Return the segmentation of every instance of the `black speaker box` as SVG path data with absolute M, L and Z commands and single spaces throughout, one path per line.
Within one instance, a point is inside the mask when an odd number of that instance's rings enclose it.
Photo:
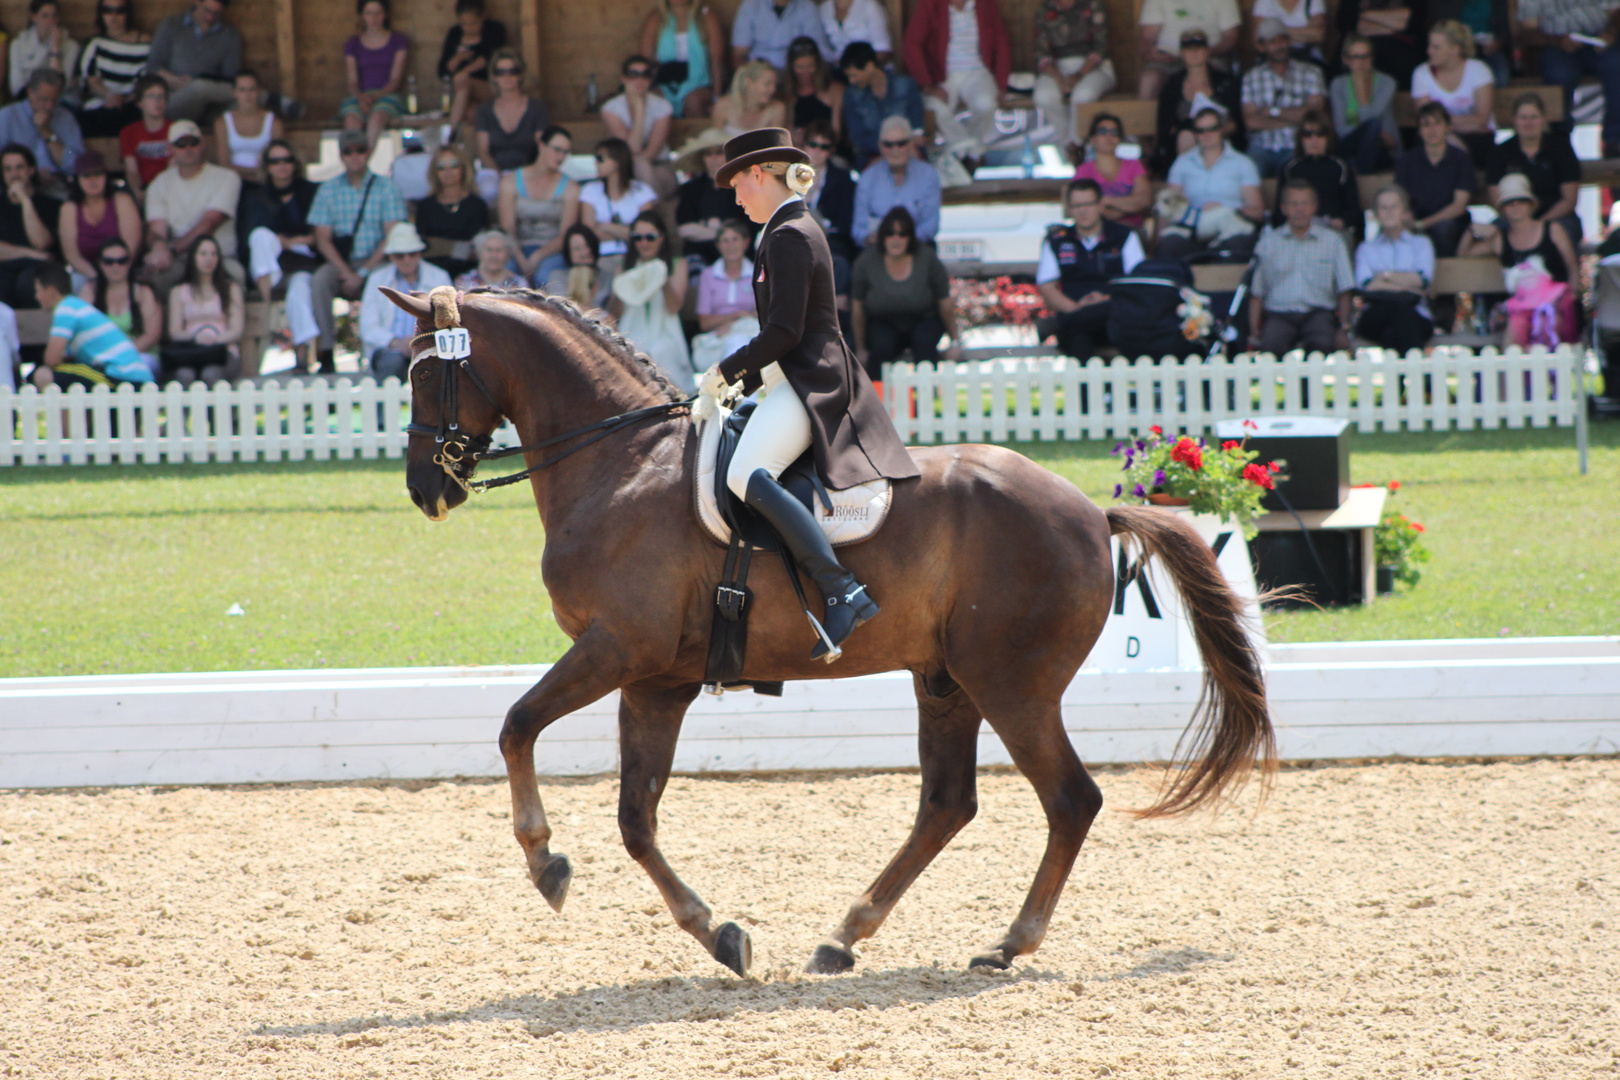
M 1286 530 L 1260 532 L 1250 543 L 1250 553 L 1257 584 L 1261 590 L 1289 586 L 1296 587 L 1301 595 L 1267 602 L 1267 608 L 1292 609 L 1308 607 L 1313 603 L 1325 606 L 1363 603 L 1360 533 L 1354 530 L 1311 530 L 1308 542 L 1303 532 Z
M 1282 473 L 1287 479 L 1278 481 L 1277 491 L 1267 493 L 1261 504 L 1266 510 L 1281 510 L 1286 507 L 1277 492 L 1284 494 L 1292 509 L 1337 509 L 1347 499 L 1350 486 L 1349 452 L 1349 422 L 1332 418 L 1275 416 L 1249 419 L 1254 428 L 1244 429 L 1242 421 L 1225 421 L 1215 426 L 1218 439 L 1239 439 L 1248 434 L 1248 448 L 1257 451 L 1261 462 L 1285 461 Z

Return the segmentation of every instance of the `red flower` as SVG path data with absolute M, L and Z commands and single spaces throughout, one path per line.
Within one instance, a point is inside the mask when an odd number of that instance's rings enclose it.
M 1200 470 L 1202 465 L 1202 449 L 1190 437 L 1181 436 L 1171 450 L 1171 460 L 1187 464 L 1194 471 Z
M 1276 462 L 1269 462 L 1266 467 L 1270 473 L 1275 474 L 1280 473 L 1280 464 Z
M 1388 490 L 1392 493 L 1398 491 L 1401 486 L 1399 481 L 1390 481 L 1387 486 Z
M 1161 426 L 1157 425 L 1152 425 L 1149 430 L 1154 436 L 1162 436 L 1163 432 Z
M 1254 463 L 1250 463 L 1243 469 L 1243 478 L 1267 490 L 1273 490 L 1275 485 L 1270 471 Z
M 1258 426 L 1254 421 L 1245 419 L 1247 420 L 1242 421 L 1242 427 L 1248 430 L 1257 430 Z
M 1411 528 L 1418 533 L 1422 533 L 1426 532 L 1425 527 L 1420 523 L 1415 522 L 1411 524 Z
M 1222 451 L 1229 451 L 1241 449 L 1241 443 L 1237 441 L 1227 440 L 1222 443 Z

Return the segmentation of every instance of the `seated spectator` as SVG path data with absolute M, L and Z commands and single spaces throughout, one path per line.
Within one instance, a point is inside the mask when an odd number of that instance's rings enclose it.
M 567 269 L 553 273 L 546 290 L 554 295 L 566 296 L 584 309 L 601 308 L 607 301 L 612 278 L 611 274 L 600 268 L 600 245 L 595 232 L 583 224 L 576 224 L 564 233 L 564 250 Z
M 161 307 L 152 288 L 133 279 L 133 250 L 123 239 L 115 237 L 106 241 L 94 259 L 95 276 L 80 287 L 77 294 L 104 314 L 127 337 L 155 377 L 160 370 L 159 345 L 164 327 Z
M 1253 278 L 1250 308 L 1250 340 L 1256 350 L 1280 356 L 1296 347 L 1325 352 L 1347 349 L 1352 292 L 1356 286 L 1345 243 L 1338 235 L 1315 221 L 1318 209 L 1314 188 L 1305 180 L 1293 180 L 1284 185 L 1282 204 L 1286 225 L 1266 230 L 1256 248 L 1259 263 Z
M 235 100 L 233 80 L 242 67 L 242 40 L 239 32 L 221 19 L 227 0 L 193 0 L 188 11 L 164 19 L 155 30 L 146 71 L 163 78 L 170 90 L 169 118 L 200 122 L 211 106 L 230 106 Z
M 18 144 L 27 147 L 38 161 L 40 170 L 47 175 L 51 187 L 60 189 L 73 169 L 76 157 L 85 150 L 77 122 L 70 111 L 59 103 L 63 90 L 63 76 L 52 69 L 42 67 L 27 80 L 27 98 L 0 109 L 0 145 Z
M 364 134 L 348 130 L 338 138 L 344 173 L 321 183 L 309 214 L 309 224 L 315 228 L 316 250 L 325 263 L 315 272 L 312 283 L 313 312 L 320 330 L 317 347 L 318 371 L 335 372 L 333 302 L 339 295 L 351 300 L 360 299 L 365 276 L 382 266 L 387 258 L 382 240 L 407 216 L 404 202 L 392 180 L 372 173 L 368 166 L 370 152 Z
M 146 192 L 153 180 L 167 168 L 172 152 L 169 144 L 168 85 L 158 76 L 146 75 L 137 82 L 134 98 L 141 117 L 125 127 L 119 136 L 124 179 L 138 205 L 144 207 Z
M 1395 167 L 1395 182 L 1408 193 L 1417 228 L 1427 233 L 1439 258 L 1455 254 L 1459 238 L 1469 222 L 1467 209 L 1475 183 L 1474 166 L 1467 152 L 1450 142 L 1450 115 L 1440 103 L 1431 102 L 1417 110 L 1420 145 L 1398 156 Z
M 608 312 L 616 319 L 621 333 L 650 357 L 683 394 L 693 394 L 695 386 L 688 345 L 680 320 L 689 280 L 686 264 L 675 250 L 661 218 L 657 213 L 643 212 L 633 219 L 629 238 L 632 246 L 624 258 L 624 269 L 613 278 Z
M 322 264 L 315 252 L 315 238 L 310 216 L 319 186 L 304 177 L 296 152 L 288 141 L 275 138 L 264 151 L 263 168 L 267 182 L 245 188 L 240 209 L 241 231 L 245 236 L 250 256 L 249 272 L 261 299 L 270 300 L 283 282 L 288 329 L 295 352 L 320 336 L 315 316 L 312 290 L 314 272 Z M 247 357 L 247 375 L 255 375 L 258 357 Z
M 529 284 L 525 278 L 510 271 L 509 264 L 519 258 L 520 250 L 508 234 L 499 229 L 486 229 L 473 239 L 473 250 L 476 257 L 476 265 L 455 279 L 455 285 L 461 289 L 490 288 L 513 290 L 526 288 Z
M 935 116 L 935 125 L 950 152 L 975 164 L 994 137 L 995 115 L 1011 69 L 1011 49 L 997 0 L 975 0 L 971 18 L 967 10 L 968 0 L 919 0 L 906 29 L 903 48 L 906 69 L 923 87 L 925 106 Z M 965 108 L 970 114 L 965 126 L 956 114 Z
M 385 287 L 404 293 L 428 292 L 437 287 L 451 285 L 451 278 L 444 270 L 421 258 L 426 246 L 412 224 L 402 221 L 391 225 L 385 243 L 378 247 L 389 261 L 368 276 L 360 309 L 359 330 L 363 357 L 369 371 L 379 383 L 390 377 L 404 380 L 412 354 L 411 341 L 416 335 L 417 318 L 394 304 L 379 290 Z
M 836 135 L 842 128 L 843 84 L 832 79 L 830 66 L 822 57 L 815 42 L 805 36 L 790 44 L 787 77 L 789 81 L 788 96 L 792 103 L 791 124 L 795 145 L 802 145 L 805 130 L 813 121 L 824 121 L 831 125 Z
M 1496 203 L 1502 178 L 1511 172 L 1528 177 L 1538 200 L 1534 215 L 1540 221 L 1558 221 L 1578 249 L 1584 232 L 1575 209 L 1582 169 L 1564 134 L 1548 130 L 1544 106 L 1539 96 L 1531 91 L 1516 99 L 1513 117 L 1515 136 L 1493 147 L 1486 164 L 1487 202 Z
M 1189 0 L 1180 4 L 1168 0 L 1144 0 L 1139 17 L 1139 43 L 1141 67 L 1137 97 L 1143 100 L 1163 99 L 1161 92 L 1167 82 L 1189 62 L 1184 52 L 1189 35 L 1201 36 L 1207 51 L 1203 62 L 1215 61 L 1216 68 L 1224 73 L 1238 45 L 1241 17 L 1236 0 Z M 1179 46 L 1184 51 L 1180 55 L 1175 51 Z
M 107 242 L 120 239 L 130 250 L 139 250 L 143 229 L 139 211 L 131 197 L 125 192 L 112 188 L 104 160 L 99 152 L 88 151 L 79 156 L 75 166 L 75 177 L 69 188 L 70 200 L 63 204 L 59 212 L 57 232 L 61 253 L 72 270 L 86 281 L 96 276 L 95 260 Z
M 708 116 L 713 106 L 716 89 L 724 85 L 723 71 L 725 47 L 721 23 L 712 8 L 698 0 L 661 0 L 644 18 L 637 52 L 657 62 L 656 88 L 680 118 Z
M 1218 108 L 1223 131 L 1231 137 L 1235 145 L 1244 144 L 1244 136 L 1241 80 L 1211 65 L 1208 39 L 1203 30 L 1193 29 L 1183 34 L 1180 54 L 1184 67 L 1170 76 L 1162 85 L 1156 113 L 1156 139 L 1152 165 L 1155 172 L 1164 174 L 1178 157 L 1194 148 L 1197 142 L 1193 128 L 1195 112 L 1209 106 Z
M 20 376 L 21 357 L 20 334 L 18 329 L 15 311 L 8 305 L 0 303 L 0 388 L 15 392 L 18 388 L 18 383 Z
M 1511 58 L 1514 40 L 1509 0 L 1429 0 L 1427 13 L 1432 25 L 1447 21 L 1461 22 L 1472 36 L 1476 56 L 1491 69 L 1497 87 L 1505 87 L 1510 83 L 1512 72 Z
M 35 295 L 30 306 L 52 312 L 52 320 L 43 362 L 36 366 L 31 380 L 41 390 L 53 384 L 65 389 L 77 384 L 89 389 L 99 385 L 116 386 L 125 382 L 138 385 L 154 382 L 154 376 L 128 337 L 104 314 L 72 292 L 69 272 L 61 263 L 42 262 L 33 285 Z
M 622 140 L 609 137 L 596 145 L 595 156 L 598 178 L 581 186 L 578 193 L 580 220 L 600 238 L 600 256 L 608 270 L 615 272 L 626 254 L 631 233 L 631 223 L 642 213 L 652 209 L 657 200 L 656 191 L 633 176 L 629 146 Z
M 1496 255 L 1504 268 L 1513 268 L 1537 257 L 1553 282 L 1570 285 L 1579 271 L 1575 249 L 1563 226 L 1556 221 L 1543 221 L 1534 217 L 1537 201 L 1531 182 L 1523 175 L 1509 173 L 1498 184 L 1497 208 L 1501 216 L 1495 224 L 1473 224 L 1462 238 L 1458 251 L 1461 256 Z M 1558 341 L 1572 341 L 1575 335 L 1575 290 L 1567 288 L 1556 305 Z M 1528 345 L 1528 334 L 1509 334 L 1509 343 Z
M 921 91 L 911 77 L 897 73 L 893 66 L 879 62 L 872 44 L 857 41 L 846 47 L 839 65 L 849 85 L 844 96 L 844 119 L 848 139 L 855 152 L 854 167 L 863 168 L 879 155 L 880 128 L 887 118 L 897 116 L 907 120 L 913 132 L 919 134 L 924 130 L 924 108 Z
M 837 62 L 852 44 L 863 43 L 873 49 L 878 65 L 887 66 L 891 62 L 893 49 L 886 8 L 877 0 L 822 0 L 818 9 L 830 50 L 827 56 L 829 62 Z
M 849 171 L 832 160 L 835 143 L 830 124 L 818 120 L 807 128 L 804 148 L 816 173 L 815 183 L 802 198 L 825 232 L 834 263 L 835 282 L 839 296 L 847 295 L 848 265 L 858 253 L 858 246 L 853 238 L 853 227 L 856 185 Z M 732 222 L 746 228 L 748 224 L 733 218 Z
M 1144 164 L 1138 158 L 1120 158 L 1117 152 L 1124 135 L 1122 119 L 1110 113 L 1098 113 L 1093 117 L 1087 137 L 1092 156 L 1077 168 L 1073 180 L 1088 179 L 1098 184 L 1101 191 L 1100 213 L 1105 220 L 1139 229 L 1144 225 L 1146 211 L 1152 206 L 1153 194 Z
M 1364 176 L 1389 167 L 1392 154 L 1400 150 L 1399 132 L 1392 107 L 1397 86 L 1394 79 L 1373 67 L 1374 52 L 1370 40 L 1360 34 L 1352 34 L 1344 40 L 1341 54 L 1348 71 L 1331 81 L 1328 95 L 1331 106 L 1340 154 L 1348 160 L 1356 173 Z
M 425 259 L 453 276 L 466 272 L 474 266 L 473 239 L 490 226 L 489 208 L 482 198 L 470 188 L 473 182 L 472 165 L 450 145 L 435 151 L 429 196 L 416 206 L 415 224 L 418 234 L 427 245 Z
M 914 156 L 912 131 L 909 121 L 899 117 L 890 117 L 883 122 L 880 144 L 882 161 L 862 170 L 856 190 L 851 235 L 856 245 L 865 245 L 878 224 L 896 205 L 905 207 L 911 220 L 908 229 L 920 241 L 931 246 L 939 230 L 942 189 L 938 172 L 930 165 Z
M 407 105 L 404 98 L 405 72 L 410 43 L 405 34 L 391 30 L 389 0 L 360 0 L 358 7 L 362 30 L 345 43 L 344 52 L 348 96 L 338 108 L 345 130 L 365 130 L 369 143 L 374 149 L 382 131 L 405 114 Z
M 1415 69 L 1412 76 L 1412 96 L 1414 105 L 1418 108 L 1432 100 L 1443 105 L 1451 116 L 1453 128 L 1461 137 L 1476 161 L 1484 162 L 1494 141 L 1494 78 L 1488 66 L 1473 58 L 1473 37 L 1462 24 L 1453 21 L 1436 24 L 1429 33 L 1429 63 Z
M 716 102 L 713 113 L 713 122 L 731 137 L 762 127 L 786 127 L 786 105 L 777 97 L 778 77 L 776 69 L 763 61 L 751 61 L 737 70 L 732 79 L 730 93 Z M 809 0 L 794 0 L 801 3 Z
M 1343 0 L 1336 6 L 1341 39 L 1354 32 L 1368 38 L 1372 42 L 1375 69 L 1392 75 L 1401 90 L 1410 89 L 1413 71 L 1423 59 L 1423 48 L 1420 43 L 1426 23 L 1421 9 L 1408 0 Z
M 1268 19 L 1276 19 L 1281 23 L 1289 42 L 1290 52 L 1296 59 L 1318 63 L 1323 63 L 1322 45 L 1326 37 L 1327 15 L 1324 0 L 1296 0 L 1290 5 L 1283 0 L 1255 0 L 1249 16 L 1256 25 Z
M 37 191 L 35 159 L 27 147 L 12 143 L 0 149 L 0 176 L 6 185 L 6 198 L 0 201 L 0 301 L 15 309 L 34 308 L 34 276 L 40 265 L 51 257 L 57 243 L 51 225 L 60 219 L 61 201 Z
M 130 16 L 132 0 L 104 0 L 96 6 L 96 35 L 89 40 L 81 54 L 77 70 L 77 79 L 83 103 L 76 116 L 85 138 L 117 137 L 125 126 L 140 119 L 140 111 L 135 102 L 136 85 L 148 60 L 151 46 L 151 37 L 134 27 Z
M 824 56 L 831 60 L 834 55 L 823 30 L 820 14 L 813 0 L 786 0 L 785 4 L 770 0 L 741 0 L 734 17 L 731 36 L 732 66 L 739 69 L 754 61 L 762 61 L 779 71 L 787 68 L 787 51 L 793 40 L 803 35 L 813 39 Z
M 876 242 L 862 251 L 853 268 L 851 290 L 855 353 L 873 382 L 881 385 L 883 367 L 909 348 L 914 362 L 937 362 L 941 357 L 939 339 L 948 334 L 952 343 L 943 356 L 959 362 L 962 356 L 948 274 L 932 248 L 921 242 L 910 212 L 899 204 L 888 211 L 873 232 Z
M 1321 70 L 1316 64 L 1293 59 L 1290 55 L 1288 35 L 1280 20 L 1266 19 L 1258 26 L 1255 34 L 1266 61 L 1246 73 L 1242 81 L 1242 111 L 1248 135 L 1248 152 L 1265 178 L 1271 176 L 1294 154 L 1298 126 L 1307 111 L 1320 111 L 1326 107 L 1325 90 Z
M 1083 361 L 1095 355 L 1097 347 L 1108 344 L 1107 326 L 1110 304 L 1110 285 L 1114 279 L 1131 273 L 1145 256 L 1137 233 L 1123 223 L 1104 219 L 1102 187 L 1093 179 L 1074 179 L 1067 184 L 1065 200 L 1071 224 L 1050 226 L 1042 246 L 1035 281 L 1046 307 L 1054 314 L 1049 324 L 1036 327 L 1039 337 L 1055 334 L 1062 353 Z
M 601 105 L 601 115 L 610 136 L 624 141 L 630 148 L 636 178 L 656 188 L 667 184 L 667 179 L 658 175 L 657 162 L 665 156 L 673 111 L 669 103 L 651 91 L 656 68 L 651 60 L 639 55 L 626 59 L 621 69 L 624 81 L 622 92 Z
M 455 6 L 457 21 L 446 33 L 437 70 L 440 80 L 449 80 L 452 98 L 447 108 L 447 118 L 452 127 L 460 126 L 472 104 L 480 104 L 495 97 L 489 82 L 489 69 L 494 53 L 507 45 L 506 27 L 500 21 L 486 17 L 485 0 L 458 0 Z
M 1376 345 L 1403 352 L 1424 347 L 1434 332 L 1434 321 L 1426 297 L 1434 275 L 1435 255 L 1429 239 L 1409 229 L 1410 212 L 1406 193 L 1397 185 L 1385 185 L 1375 195 L 1373 209 L 1380 229 L 1357 248 L 1355 266 L 1357 287 L 1363 292 L 1364 307 L 1355 328 L 1358 335 Z
M 1280 170 L 1276 224 L 1283 223 L 1281 193 L 1289 181 L 1299 179 L 1310 183 L 1317 196 L 1318 219 L 1336 231 L 1349 231 L 1354 239 L 1359 239 L 1364 229 L 1364 220 L 1356 177 L 1346 162 L 1334 154 L 1332 125 L 1326 113 L 1319 109 L 1306 112 L 1299 126 L 1294 154 Z
M 1601 137 L 1603 158 L 1620 156 L 1620 50 L 1609 36 L 1614 7 L 1611 3 L 1571 4 L 1558 0 L 1518 0 L 1516 34 L 1520 46 L 1539 50 L 1539 69 L 1543 81 L 1563 88 L 1565 116 L 1573 115 L 1575 90 L 1584 76 L 1596 76 L 1603 86 L 1605 104 Z M 1589 41 L 1577 41 L 1574 35 L 1611 42 L 1600 49 Z
M 190 250 L 201 237 L 211 235 L 217 240 L 227 274 L 239 281 L 245 281 L 245 272 L 236 257 L 237 238 L 234 220 L 240 199 L 241 180 L 236 172 L 204 161 L 201 134 L 196 124 L 188 120 L 174 121 L 170 128 L 172 159 L 170 166 L 154 180 L 147 194 L 147 251 L 145 262 L 147 279 L 163 297 L 184 276 Z
M 503 47 L 495 53 L 491 62 L 491 70 L 497 95 L 477 108 L 474 122 L 477 133 L 478 160 L 484 167 L 506 172 L 532 164 L 535 160 L 541 134 L 550 126 L 548 109 L 542 101 L 525 93 L 522 85 L 525 67 L 518 50 Z
M 235 170 L 245 183 L 258 179 L 260 162 L 264 151 L 273 140 L 283 137 L 281 120 L 260 105 L 262 90 L 256 72 L 244 68 L 233 80 L 235 99 L 234 106 L 217 117 L 214 122 L 214 149 L 218 165 Z
M 541 132 L 538 142 L 539 152 L 537 162 L 502 176 L 498 204 L 499 227 L 509 236 L 515 237 L 520 249 L 516 265 L 521 274 L 542 288 L 552 273 L 564 266 L 562 235 L 580 218 L 582 186 L 566 177 L 562 170 L 571 152 L 571 137 L 565 128 L 553 127 Z M 644 203 L 638 203 L 630 217 L 639 211 Z M 651 196 L 650 190 L 641 185 L 644 194 Z
M 1035 48 L 1038 73 L 1032 97 L 1039 111 L 1059 132 L 1059 145 L 1065 145 L 1079 137 L 1075 107 L 1098 100 L 1114 88 L 1117 80 L 1110 54 L 1107 9 L 1103 0 L 1042 0 L 1035 16 Z
M 737 206 L 734 191 L 715 186 L 714 175 L 726 159 L 724 147 L 728 137 L 724 131 L 712 128 L 694 137 L 683 146 L 675 162 L 676 168 L 691 177 L 678 188 L 674 216 L 677 232 L 689 263 L 690 272 L 697 273 L 720 257 L 715 242 L 720 226 L 735 215 Z
M 754 263 L 745 256 L 752 241 L 752 231 L 747 223 L 733 219 L 722 226 L 716 241 L 722 256 L 699 274 L 696 309 L 701 332 L 693 339 L 691 367 L 695 370 L 703 370 L 722 361 L 750 342 L 759 331 L 753 284 Z
M 1168 172 L 1168 188 L 1182 195 L 1190 207 L 1200 212 L 1200 218 L 1235 217 L 1258 223 L 1264 219 L 1259 173 L 1252 160 L 1232 147 L 1224 137 L 1225 124 L 1219 109 L 1206 106 L 1195 115 L 1193 129 L 1197 142 L 1194 148 L 1179 156 Z M 1156 256 L 1160 258 L 1180 258 L 1202 247 L 1210 237 L 1165 231 L 1166 221 L 1161 226 Z
M 242 365 L 241 342 L 245 325 L 245 300 L 241 285 L 225 272 L 220 245 L 212 235 L 204 235 L 186 252 L 183 278 L 170 292 L 168 300 L 167 344 L 160 353 L 165 376 L 186 386 L 200 379 L 206 386 L 239 377 Z
M 35 71 L 50 70 L 63 77 L 58 89 L 64 91 L 73 87 L 77 75 L 80 46 L 60 23 L 60 8 L 57 0 L 29 0 L 29 23 L 11 42 L 9 48 L 9 88 L 13 97 L 20 97 Z

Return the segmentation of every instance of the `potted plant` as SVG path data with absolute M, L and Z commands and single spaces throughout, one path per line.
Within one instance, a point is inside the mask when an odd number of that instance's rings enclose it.
M 1188 506 L 1194 513 L 1217 515 L 1224 522 L 1237 520 L 1247 541 L 1257 533 L 1252 520 L 1259 514 L 1262 495 L 1274 487 L 1278 464 L 1257 462 L 1258 452 L 1246 448 L 1247 434 L 1242 441 L 1226 441 L 1216 447 L 1190 435 L 1168 440 L 1156 424 L 1145 438 L 1123 440 L 1112 450 L 1115 456 L 1123 455 L 1124 478 L 1114 489 L 1115 499 L 1136 499 L 1160 505 Z
M 1410 587 L 1415 586 L 1422 576 L 1417 564 L 1429 561 L 1430 554 L 1421 540 L 1426 527 L 1393 509 L 1386 509 L 1374 531 L 1377 593 L 1386 595 L 1394 592 L 1396 582 L 1401 582 Z M 1398 492 L 1401 483 L 1392 480 L 1387 486 L 1391 496 Z

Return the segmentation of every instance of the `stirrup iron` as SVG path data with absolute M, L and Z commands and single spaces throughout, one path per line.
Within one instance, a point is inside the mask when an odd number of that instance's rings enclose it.
M 830 664 L 840 658 L 842 654 L 841 648 L 833 642 L 820 621 L 806 608 L 805 613 L 820 641 L 829 650 L 819 658 Z

